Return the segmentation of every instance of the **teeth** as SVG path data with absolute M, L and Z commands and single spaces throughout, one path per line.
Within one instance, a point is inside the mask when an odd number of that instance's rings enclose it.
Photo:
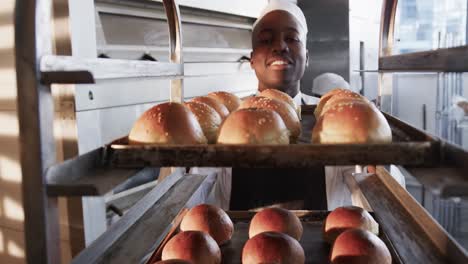
M 274 62 L 270 64 L 272 65 L 284 65 L 289 64 L 285 61 L 274 61 Z

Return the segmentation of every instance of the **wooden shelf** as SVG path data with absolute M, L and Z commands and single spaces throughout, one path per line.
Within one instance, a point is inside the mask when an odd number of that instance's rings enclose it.
M 101 148 L 54 166 L 47 170 L 46 174 L 47 184 L 47 194 L 50 196 L 94 196 L 103 195 L 109 192 L 115 187 L 129 178 L 138 174 L 149 173 L 153 173 L 153 170 L 146 170 L 142 168 L 130 169 L 115 169 L 111 168 L 104 163 L 104 150 Z
M 383 167 L 378 167 L 376 174 L 358 174 L 354 177 L 358 185 L 375 213 L 375 217 L 392 242 L 401 258 L 407 263 L 468 263 L 468 256 L 466 251 L 452 238 L 406 190 L 401 187 Z
M 183 75 L 183 65 L 181 64 L 166 62 L 160 62 L 129 60 L 107 59 L 102 58 L 90 59 L 77 58 L 69 56 L 60 56 L 48 55 L 41 58 L 40 64 L 41 76 L 41 82 L 45 84 L 60 83 L 93 83 L 97 80 L 102 79 L 131 78 L 151 77 L 158 78 L 169 78 Z
M 388 56 L 380 57 L 379 62 L 379 70 L 384 71 L 420 72 L 468 72 L 468 46 L 457 47 L 420 52 Z
M 439 166 L 440 156 L 440 143 L 436 138 L 413 127 L 392 116 L 386 115 L 393 132 L 394 143 L 388 144 L 351 144 L 347 145 L 317 144 L 310 144 L 311 132 L 315 122 L 313 111 L 316 106 L 302 106 L 302 133 L 298 144 L 282 145 L 198 145 L 184 146 L 180 145 L 172 146 L 150 145 L 129 145 L 126 137 L 109 144 L 107 151 L 108 162 L 115 168 L 137 168 L 145 166 L 172 166 L 245 167 L 257 168 L 264 167 L 307 167 L 319 165 L 342 165 L 393 164 L 429 167 Z
M 185 207 L 202 184 L 206 177 L 199 175 L 184 175 L 175 173 L 169 176 L 144 197 L 136 204 L 117 222 L 113 225 L 102 235 L 73 259 L 72 263 L 80 264 L 85 263 L 89 264 L 96 263 L 138 263 L 148 255 L 164 238 L 172 225 L 173 220 Z

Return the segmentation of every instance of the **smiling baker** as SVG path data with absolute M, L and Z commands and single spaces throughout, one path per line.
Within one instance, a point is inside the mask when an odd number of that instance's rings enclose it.
M 266 89 L 277 89 L 287 93 L 294 99 L 297 105 L 317 103 L 314 97 L 300 93 L 300 81 L 304 74 L 305 69 L 308 64 L 308 52 L 306 48 L 306 41 L 308 30 L 306 20 L 303 13 L 298 6 L 287 1 L 277 1 L 271 1 L 254 24 L 253 29 L 252 40 L 251 67 L 254 69 L 259 82 L 258 89 L 260 92 Z
M 270 1 L 255 23 L 253 28 L 252 41 L 251 66 L 254 70 L 259 81 L 258 88 L 260 92 L 266 89 L 277 89 L 290 95 L 298 105 L 316 103 L 316 98 L 305 95 L 300 92 L 300 81 L 304 74 L 305 69 L 308 63 L 308 52 L 306 48 L 307 28 L 306 20 L 302 11 L 297 5 L 287 1 L 277 1 Z M 327 210 L 325 183 L 325 177 L 323 165 L 312 168 L 280 168 L 250 169 L 232 168 L 232 189 L 230 203 L 230 210 L 245 210 L 274 205 L 278 205 L 290 209 Z

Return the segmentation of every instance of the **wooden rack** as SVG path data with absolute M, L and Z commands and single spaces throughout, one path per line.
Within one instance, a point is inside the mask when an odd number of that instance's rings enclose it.
M 52 0 L 16 0 L 15 23 L 16 58 L 24 208 L 25 213 L 26 255 L 29 263 L 60 263 L 58 216 L 57 212 L 58 196 L 102 195 L 126 179 L 138 173 L 145 173 L 142 167 L 122 168 L 128 160 L 121 160 L 122 152 L 137 153 L 130 148 L 118 150 L 115 146 L 103 147 L 60 164 L 56 163 L 54 137 L 52 132 L 54 111 L 51 90 L 52 83 L 93 83 L 96 79 L 140 77 L 158 77 L 171 79 L 171 101 L 181 102 L 183 98 L 183 67 L 180 14 L 176 0 L 164 0 L 170 35 L 170 63 L 113 60 L 105 59 L 82 59 L 64 56 L 55 56 L 52 49 L 51 14 Z M 120 220 L 74 259 L 73 263 L 138 262 L 160 243 L 171 227 L 174 218 L 187 204 L 197 204 L 194 194 L 207 177 L 198 175 L 184 175 L 176 173 L 168 177 L 141 200 Z M 406 240 L 397 235 L 389 236 L 406 263 L 418 263 L 424 259 L 432 263 L 468 263 L 468 255 L 409 195 L 406 191 L 393 183 L 390 176 L 380 167 L 375 174 L 355 179 L 388 234 L 405 232 Z M 456 186 L 466 186 L 468 179 L 468 153 L 457 147 L 419 131 L 414 130 L 428 140 L 420 145 L 427 150 L 426 157 L 416 161 L 405 159 L 372 159 L 372 163 L 383 164 L 390 162 L 412 165 L 416 177 L 444 196 L 459 195 L 468 196 L 468 189 Z M 421 54 L 391 56 L 391 46 L 393 39 L 393 25 L 397 4 L 397 0 L 386 0 L 384 4 L 381 47 L 380 70 L 417 70 L 468 71 L 466 48 L 437 51 Z M 305 153 L 320 150 L 329 160 L 320 160 L 312 164 L 346 164 L 352 162 L 334 154 L 351 148 L 353 155 L 362 154 L 368 146 L 327 146 L 300 145 L 296 146 L 272 148 L 268 155 L 275 156 L 274 151 L 292 153 L 299 157 Z M 139 154 L 157 151 L 162 156 L 168 151 L 176 152 L 179 147 L 153 147 L 141 150 Z M 430 58 L 436 68 L 418 67 L 421 56 Z M 444 170 L 447 174 L 424 173 L 424 169 L 416 168 L 421 165 L 434 167 L 430 171 Z M 220 166 L 236 165 L 231 156 L 214 165 Z M 407 128 L 408 125 L 388 116 L 396 128 Z M 152 165 L 179 165 L 174 159 L 164 160 Z M 284 156 L 279 155 L 274 164 L 287 167 L 295 164 L 281 163 Z M 200 151 L 222 151 L 222 147 L 206 146 Z M 248 147 L 237 147 L 240 153 L 251 153 Z M 414 146 L 408 145 L 407 152 L 417 151 Z M 260 160 L 250 166 L 262 166 Z M 395 150 L 389 145 L 387 150 L 391 153 Z M 301 166 L 312 165 L 304 162 Z M 462 63 L 452 63 L 453 59 Z M 194 162 L 186 165 L 198 165 Z

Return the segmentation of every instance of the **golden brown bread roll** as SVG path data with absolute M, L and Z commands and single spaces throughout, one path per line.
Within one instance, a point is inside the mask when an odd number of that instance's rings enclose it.
M 392 264 L 392 258 L 390 253 L 384 242 L 379 239 L 376 235 L 368 231 L 360 229 L 350 229 L 339 235 L 335 241 L 331 253 L 331 264 Z
M 369 213 L 365 210 L 359 207 L 355 206 L 343 206 L 335 209 L 329 214 L 324 222 L 323 228 L 323 232 L 324 240 L 332 245 L 338 235 L 347 230 L 355 228 L 366 230 L 371 232 L 377 236 L 379 231 L 378 229 L 379 227 L 377 223 Z
M 335 104 L 328 110 L 323 112 L 316 122 L 312 132 L 312 143 L 342 144 L 361 143 L 390 143 L 392 140 L 392 133 L 389 125 L 387 121 L 380 111 L 374 106 L 361 100 L 349 100 L 345 102 Z
M 223 121 L 229 114 L 229 110 L 221 103 L 217 100 L 213 98 L 206 96 L 202 96 L 200 97 L 196 97 L 191 100 L 192 101 L 204 103 L 208 105 L 214 109 L 220 115 Z
M 208 143 L 215 143 L 218 135 L 219 129 L 221 125 L 222 121 L 221 116 L 211 107 L 204 103 L 192 101 L 185 103 L 186 107 L 194 114 L 198 121 L 204 133 L 204 134 L 208 141 Z
M 194 114 L 187 108 L 183 105 L 178 103 L 162 103 L 151 108 L 142 114 L 142 115 L 134 124 L 132 129 L 129 134 L 129 144 L 205 144 L 207 141 L 199 124 Z
M 278 113 L 271 110 L 265 109 L 247 108 L 249 109 L 240 109 L 230 114 L 228 118 L 223 123 L 219 133 L 218 143 L 223 144 L 289 144 L 289 131 Z
M 231 93 L 223 91 L 219 91 L 215 92 L 212 92 L 208 94 L 208 96 L 217 100 L 224 105 L 225 105 L 229 112 L 233 112 L 233 111 L 237 110 L 241 102 L 241 100 L 235 95 Z
M 288 94 L 276 89 L 267 89 L 262 91 L 257 95 L 261 96 L 282 101 L 288 104 L 295 110 L 298 115 L 299 119 L 301 115 L 300 106 L 296 105 L 292 97 L 288 95 Z
M 338 105 L 342 103 L 346 103 L 352 101 L 361 101 L 365 103 L 371 104 L 369 100 L 363 96 L 359 94 L 350 91 L 344 90 L 346 91 L 340 92 L 338 93 L 329 98 L 325 104 L 323 104 L 323 107 L 320 113 L 319 112 L 317 117 L 319 117 L 324 113 L 325 113 L 336 105 Z
M 249 228 L 249 237 L 251 238 L 256 235 L 260 233 L 269 231 L 276 232 L 284 233 L 289 235 L 297 240 L 301 239 L 303 231 L 303 227 L 301 222 L 299 218 L 293 213 L 288 210 L 281 208 L 275 208 L 267 208 L 255 214 L 251 221 Z
M 272 110 L 276 112 L 280 115 L 286 126 L 290 132 L 290 136 L 291 142 L 295 142 L 299 137 L 301 133 L 301 124 L 297 114 L 292 107 L 283 101 L 278 100 L 260 96 L 253 96 L 247 98 L 243 100 L 239 108 L 241 109 L 248 108 L 255 108 L 268 109 Z
M 184 217 L 179 228 L 183 231 L 202 231 L 209 234 L 218 244 L 218 245 L 222 245 L 230 240 L 233 234 L 234 230 L 234 226 L 231 220 L 227 214 L 221 209 L 215 206 L 206 204 L 202 204 L 194 207 L 189 210 L 189 211 Z
M 335 88 L 337 89 L 334 89 L 321 96 L 316 108 L 314 112 L 314 114 L 317 118 L 319 117 L 321 113 L 323 108 L 328 101 L 329 100 L 334 96 L 338 94 L 343 94 L 346 98 L 346 95 L 351 95 L 355 94 L 355 93 L 349 90 L 339 88 Z
M 242 253 L 242 264 L 249 264 L 272 263 L 285 264 L 301 264 L 305 263 L 305 256 L 304 251 L 299 242 L 286 234 L 274 232 L 263 232 L 249 239 L 244 246 Z
M 162 260 L 177 259 L 187 260 L 193 262 L 193 264 L 221 264 L 221 251 L 215 240 L 206 233 L 199 231 L 184 231 L 172 237 L 164 247 L 162 253 Z

